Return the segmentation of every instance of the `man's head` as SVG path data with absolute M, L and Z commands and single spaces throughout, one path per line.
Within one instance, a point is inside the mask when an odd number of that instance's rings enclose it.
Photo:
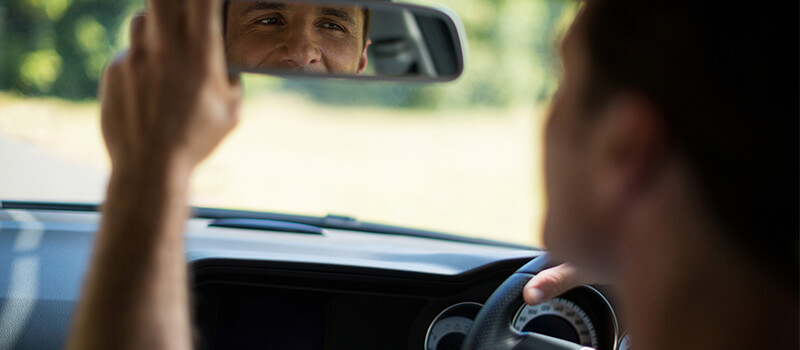
M 370 11 L 361 7 L 353 6 L 281 2 L 241 1 L 231 1 L 226 3 L 225 16 L 225 31 L 226 53 L 230 65 L 250 69 L 265 69 L 265 68 L 308 71 L 316 73 L 361 74 L 367 67 L 367 48 L 370 43 L 368 37 L 370 21 Z
M 644 197 L 653 196 L 653 188 L 671 171 L 680 171 L 687 180 L 683 185 L 695 205 L 686 207 L 687 213 L 710 220 L 717 229 L 708 238 L 731 244 L 755 264 L 779 272 L 796 284 L 798 236 L 798 158 L 797 135 L 798 131 L 796 21 L 777 11 L 755 3 L 741 4 L 675 0 L 666 1 L 588 0 L 562 44 L 564 75 L 560 90 L 554 99 L 546 133 L 546 173 L 549 209 L 545 231 L 546 246 L 565 259 L 584 259 L 584 263 L 606 268 L 613 261 L 621 227 Z M 794 40 L 780 41 L 788 35 Z

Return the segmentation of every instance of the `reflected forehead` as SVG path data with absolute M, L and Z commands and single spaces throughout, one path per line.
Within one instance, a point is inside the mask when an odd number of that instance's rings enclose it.
M 283 3 L 273 2 L 252 2 L 247 5 L 242 12 L 244 14 L 248 14 L 249 12 L 261 10 L 286 10 L 287 5 Z M 244 6 L 247 2 L 239 2 Z
M 338 6 L 306 3 L 288 4 L 284 2 L 250 1 L 232 1 L 232 5 L 239 8 L 243 8 L 242 13 L 246 14 L 253 11 L 266 10 L 271 10 L 286 11 L 294 9 L 306 10 L 310 8 L 316 10 L 314 11 L 320 14 L 329 15 L 337 17 L 352 17 L 359 12 L 360 8 L 357 6 Z

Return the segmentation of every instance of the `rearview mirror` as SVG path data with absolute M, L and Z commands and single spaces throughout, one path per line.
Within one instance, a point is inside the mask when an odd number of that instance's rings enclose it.
M 451 81 L 460 76 L 464 70 L 463 31 L 460 21 L 451 13 L 428 7 L 387 2 L 364 1 L 342 1 L 226 0 L 223 13 L 223 26 L 228 67 L 232 73 L 247 72 L 286 76 L 302 76 L 399 81 Z

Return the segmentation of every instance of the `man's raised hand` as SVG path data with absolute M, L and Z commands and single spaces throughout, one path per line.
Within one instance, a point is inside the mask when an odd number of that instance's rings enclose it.
M 102 129 L 114 169 L 125 170 L 165 166 L 188 173 L 216 147 L 223 138 L 236 125 L 240 92 L 239 84 L 229 78 L 226 67 L 220 21 L 222 1 L 213 0 L 150 0 L 148 10 L 132 19 L 130 34 L 130 49 L 111 63 L 107 68 L 102 80 L 100 92 L 102 101 Z
M 150 0 L 148 10 L 132 19 L 130 35 L 131 48 L 107 67 L 100 87 L 102 131 L 113 164 L 106 199 L 102 207 L 102 218 L 93 253 L 67 345 L 67 349 L 190 349 L 192 345 L 187 271 L 182 232 L 189 212 L 187 205 L 189 179 L 194 168 L 211 153 L 237 123 L 240 87 L 228 77 L 220 25 L 221 0 Z

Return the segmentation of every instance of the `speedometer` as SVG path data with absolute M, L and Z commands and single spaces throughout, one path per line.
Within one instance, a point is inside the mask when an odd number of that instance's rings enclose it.
M 518 331 L 536 333 L 555 337 L 588 347 L 600 350 L 612 350 L 616 348 L 618 340 L 618 325 L 612 306 L 602 293 L 592 286 L 580 286 L 569 291 L 556 298 L 535 306 L 523 305 L 519 308 L 512 322 L 513 327 Z
M 621 339 L 619 343 L 618 350 L 631 350 L 630 340 L 629 336 L 626 332 Z
M 534 306 L 526 305 L 519 310 L 514 321 L 514 328 L 522 332 L 532 332 L 551 336 L 593 348 L 598 348 L 599 344 L 597 332 L 593 323 L 586 312 L 573 302 L 563 298 L 555 298 Z
M 463 342 L 475 317 L 482 307 L 482 305 L 474 302 L 464 302 L 449 307 L 438 314 L 431 324 L 426 335 L 425 346 L 425 350 L 456 350 L 460 349 Z

